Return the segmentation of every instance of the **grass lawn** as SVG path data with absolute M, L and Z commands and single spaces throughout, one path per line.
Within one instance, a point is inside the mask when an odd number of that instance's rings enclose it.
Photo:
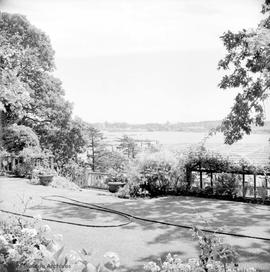
M 29 204 L 27 214 L 35 215 L 39 214 L 44 218 L 51 218 L 73 222 L 99 225 L 104 224 L 118 224 L 126 220 L 116 215 L 50 201 L 42 199 L 41 196 L 59 195 L 94 204 L 102 205 L 119 211 L 123 211 L 137 216 L 155 219 L 172 223 L 190 225 L 194 224 L 200 227 L 205 227 L 204 220 L 208 221 L 208 228 L 221 227 L 225 231 L 270 238 L 270 207 L 225 201 L 190 197 L 167 197 L 152 199 L 120 199 L 107 192 L 91 190 L 74 191 L 30 184 L 24 179 L 0 177 L 0 208 L 19 212 L 23 209 L 19 198 L 26 199 L 31 196 L 32 200 Z M 126 226 L 114 228 L 89 228 L 50 222 L 45 222 L 52 227 L 54 232 L 63 234 L 66 250 L 85 248 L 91 250 L 94 263 L 98 262 L 105 252 L 110 251 L 116 252 L 120 257 L 123 271 L 142 271 L 142 265 L 148 261 L 153 260 L 165 255 L 169 252 L 180 255 L 183 259 L 194 257 L 198 254 L 197 242 L 192 239 L 191 230 L 139 221 L 135 221 Z M 270 242 L 243 238 L 239 238 L 224 236 L 225 240 L 236 247 L 241 257 L 241 261 L 244 266 L 253 266 L 264 271 L 270 271 Z M 5 218 L 5 213 L 0 215 Z

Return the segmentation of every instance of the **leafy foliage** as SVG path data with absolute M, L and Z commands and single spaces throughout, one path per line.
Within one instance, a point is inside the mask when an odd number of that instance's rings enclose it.
M 215 194 L 223 196 L 227 196 L 231 198 L 235 197 L 237 193 L 237 186 L 238 176 L 237 176 L 233 174 L 221 173 L 223 174 L 218 175 L 215 189 Z
M 0 55 L 1 95 L 0 101 L 2 109 L 5 111 L 6 123 L 12 123 L 29 114 L 31 110 L 31 105 L 36 102 L 30 97 L 33 96 L 39 91 L 35 83 L 43 74 L 52 70 L 54 66 L 53 61 L 53 57 L 54 53 L 51 46 L 49 38 L 44 33 L 33 26 L 32 26 L 24 16 L 16 14 L 15 15 L 1 12 L 0 25 Z
M 192 168 L 197 169 L 204 169 L 209 170 L 215 172 L 247 172 L 256 174 L 258 172 L 264 172 L 270 169 L 266 166 L 256 166 L 250 162 L 244 159 L 240 159 L 239 161 L 233 160 L 217 152 L 213 152 L 208 150 L 203 146 L 196 146 L 189 149 L 184 155 L 182 163 L 184 167 Z
M 107 252 L 104 256 L 104 261 L 97 266 L 93 265 L 90 259 L 90 255 L 88 251 L 84 249 L 80 251 L 72 251 L 69 253 L 64 253 L 63 239 L 62 235 L 53 233 L 48 225 L 43 225 L 41 220 L 38 216 L 33 222 L 26 222 L 21 218 L 13 219 L 13 223 L 2 221 L 0 223 L 0 270 L 4 272 L 12 271 L 29 272 L 27 271 L 56 272 L 67 272 L 71 271 L 76 272 L 106 272 L 113 271 L 120 266 L 120 262 L 119 258 L 115 253 Z
M 117 151 L 110 151 L 104 146 L 106 149 L 103 150 L 103 153 L 98 162 L 98 169 L 103 172 L 108 172 L 113 171 L 117 172 L 124 171 L 128 163 L 128 159 L 121 153 Z
M 28 127 L 21 125 L 19 126 L 15 124 L 13 124 L 5 129 L 4 131 L 3 138 L 4 148 L 9 152 L 13 152 L 18 154 L 21 151 L 25 148 L 34 147 L 39 147 L 39 141 L 38 137 L 32 129 Z
M 15 124 L 31 128 L 37 135 L 42 149 L 50 149 L 53 153 L 60 167 L 70 159 L 77 159 L 77 154 L 83 151 L 85 141 L 83 137 L 82 126 L 80 122 L 76 122 L 72 120 L 72 106 L 64 97 L 64 92 L 61 81 L 52 75 L 54 68 L 54 52 L 51 45 L 50 40 L 46 34 L 32 25 L 24 16 L 17 14 L 11 14 L 3 12 L 0 15 L 0 109 L 2 113 L 1 120 L 3 128 L 6 129 L 10 126 Z M 8 148 L 16 150 L 17 146 Z
M 218 67 L 228 72 L 222 79 L 218 86 L 223 89 L 238 88 L 239 92 L 235 98 L 235 102 L 230 112 L 223 122 L 220 129 L 225 134 L 225 143 L 231 144 L 243 138 L 243 134 L 251 134 L 252 125 L 263 126 L 265 117 L 263 102 L 269 97 L 270 75 L 270 22 L 269 5 L 267 2 L 262 9 L 266 16 L 260 23 L 256 30 L 243 30 L 236 33 L 229 31 L 223 34 L 221 38 L 227 51 L 227 55 L 219 62 Z
M 185 153 L 184 162 L 185 167 L 194 168 L 200 167 L 205 169 L 217 171 L 224 171 L 229 170 L 229 169 L 233 162 L 228 159 L 227 157 L 223 157 L 221 154 L 214 152 L 209 151 L 203 146 L 196 146 L 191 148 Z
M 162 151 L 150 154 L 145 154 L 141 155 L 138 159 L 137 177 L 140 181 L 140 187 L 145 190 L 147 190 L 150 195 L 153 196 L 163 195 L 167 193 L 171 190 L 176 190 L 179 181 L 182 177 L 182 172 L 180 167 L 179 169 L 178 161 L 174 154 L 168 153 Z
M 85 167 L 84 167 L 79 163 L 78 163 L 73 160 L 69 160 L 68 163 L 65 163 L 62 168 L 61 168 L 59 173 L 60 175 L 65 177 L 78 185 L 80 185 L 80 183 L 84 183 L 84 182 L 86 178 L 86 174 Z
M 213 234 L 206 234 L 197 228 L 195 226 L 193 229 L 193 236 L 198 240 L 200 249 L 199 258 L 190 259 L 185 262 L 177 255 L 172 256 L 171 253 L 167 255 L 164 261 L 156 262 L 151 261 L 144 266 L 144 270 L 150 272 L 169 272 L 173 271 L 190 272 L 228 272 L 226 271 L 235 272 L 256 272 L 256 269 L 252 268 L 242 269 L 238 267 L 238 255 L 236 251 L 229 245 L 224 243 L 221 238 Z
M 102 169 L 102 162 L 104 161 L 104 157 L 107 152 L 103 141 L 104 137 L 102 133 L 97 129 L 93 127 L 89 126 L 86 128 L 87 146 L 87 155 L 90 166 L 92 170 L 93 171 L 100 170 L 101 167 Z

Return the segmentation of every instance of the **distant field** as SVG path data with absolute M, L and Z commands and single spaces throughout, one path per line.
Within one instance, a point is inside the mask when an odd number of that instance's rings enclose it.
M 206 142 L 206 147 L 211 150 L 216 151 L 229 156 L 235 159 L 242 158 L 240 157 L 247 159 L 256 164 L 265 164 L 269 163 L 270 151 L 270 144 L 269 140 L 270 136 L 269 134 L 261 133 L 244 136 L 244 139 L 230 146 L 224 144 L 224 137 L 220 134 L 216 135 L 210 138 Z M 139 140 L 147 140 L 156 141 L 162 145 L 171 149 L 183 151 L 193 145 L 199 144 L 207 135 L 207 133 L 197 132 L 169 132 L 165 131 L 143 132 L 142 131 L 138 132 L 108 132 L 104 131 L 105 136 L 112 145 L 116 144 L 118 139 L 124 134 Z

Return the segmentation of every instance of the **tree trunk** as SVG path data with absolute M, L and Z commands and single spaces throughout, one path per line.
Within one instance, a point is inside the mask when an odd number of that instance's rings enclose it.
M 95 169 L 95 156 L 94 143 L 93 136 L 92 139 L 92 170 L 94 173 Z

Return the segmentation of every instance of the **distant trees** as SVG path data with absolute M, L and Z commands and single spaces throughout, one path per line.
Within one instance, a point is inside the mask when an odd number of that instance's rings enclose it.
M 236 33 L 229 31 L 221 37 L 227 52 L 226 56 L 218 64 L 219 69 L 227 70 L 227 73 L 220 82 L 219 87 L 223 89 L 238 88 L 239 92 L 235 98 L 235 101 L 230 113 L 222 122 L 221 129 L 225 136 L 225 143 L 231 144 L 241 139 L 244 134 L 250 134 L 252 125 L 263 126 L 265 118 L 264 105 L 264 101 L 269 97 L 270 77 L 270 5 L 268 0 L 263 6 L 262 13 L 266 15 L 264 19 L 259 24 L 256 30 L 243 30 Z

